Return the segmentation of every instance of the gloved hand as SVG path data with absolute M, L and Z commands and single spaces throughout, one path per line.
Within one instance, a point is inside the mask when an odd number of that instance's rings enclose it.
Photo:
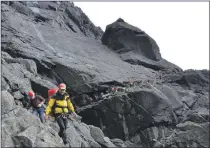
M 67 117 L 69 117 L 67 118 L 73 121 L 74 120 L 72 116 L 73 116 L 72 112 L 70 115 L 69 113 Z
M 73 118 L 76 118 L 77 115 L 74 111 L 72 114 Z
M 77 118 L 75 119 L 81 120 L 82 118 L 82 117 L 78 115 L 74 112 L 75 113 L 72 113 L 74 118 Z
M 48 117 L 50 116 L 46 115 L 44 116 L 45 120 L 48 120 L 50 118 Z

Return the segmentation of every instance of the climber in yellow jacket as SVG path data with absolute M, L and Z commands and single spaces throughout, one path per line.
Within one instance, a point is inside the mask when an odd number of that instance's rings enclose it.
M 51 97 L 46 108 L 45 115 L 45 120 L 47 120 L 49 115 L 52 111 L 54 111 L 54 115 L 57 122 L 60 128 L 59 135 L 63 140 L 64 144 L 67 144 L 66 130 L 68 121 L 67 117 L 67 113 L 69 113 L 69 110 L 76 118 L 76 112 L 75 114 L 74 108 L 70 100 L 68 93 L 66 91 L 66 85 L 63 83 L 62 83 L 58 85 L 58 89 L 59 88 L 56 94 Z

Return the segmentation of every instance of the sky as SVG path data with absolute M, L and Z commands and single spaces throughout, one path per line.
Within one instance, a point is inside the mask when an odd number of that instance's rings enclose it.
M 163 58 L 179 66 L 184 70 L 189 69 L 209 69 L 209 2 L 74 2 L 74 4 L 82 9 L 83 11 L 96 26 L 100 26 L 105 32 L 106 26 L 116 21 L 120 16 L 126 22 L 139 28 L 144 31 L 152 37 L 157 43 L 160 49 L 160 52 Z

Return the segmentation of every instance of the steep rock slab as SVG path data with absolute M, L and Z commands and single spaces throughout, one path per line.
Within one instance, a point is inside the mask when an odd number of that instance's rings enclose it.
M 173 111 L 171 103 L 165 96 L 156 90 L 143 89 L 136 92 L 131 92 L 127 94 L 129 95 L 124 94 L 113 96 L 98 102 L 98 104 L 87 107 L 78 113 L 84 118 L 82 119 L 85 123 L 94 125 L 101 128 L 105 134 L 111 138 L 119 138 L 124 140 L 134 135 L 138 131 L 154 124 L 165 123 L 174 123 Z
M 172 87 L 165 85 L 161 85 L 163 86 L 158 86 L 158 87 L 162 93 L 164 93 L 167 98 L 171 101 L 171 104 L 173 104 L 173 110 L 178 110 L 178 109 L 183 107 L 183 104 L 181 100 L 182 100 L 178 93 L 174 90 L 173 89 Z
M 156 70 L 166 69 L 170 69 L 176 71 L 180 71 L 181 69 L 177 66 L 161 58 L 161 56 L 158 45 L 157 44 L 153 38 L 152 38 L 143 31 L 142 30 L 127 23 L 123 20 L 122 19 L 118 19 L 117 21 L 111 24 L 106 27 L 106 30 L 102 37 L 102 43 L 112 49 L 116 52 L 120 54 L 121 58 L 125 61 L 135 65 L 142 65 L 149 68 Z
M 72 4 L 71 7 L 67 7 L 66 12 L 71 20 L 73 20 L 84 34 L 85 34 L 85 36 L 97 39 L 98 40 L 100 40 L 102 36 L 103 32 L 101 28 L 100 27 L 96 27 L 82 11 L 79 7 L 74 6 L 74 4 Z M 70 25 L 69 23 L 68 25 Z
M 25 59 L 30 59 L 35 61 L 37 66 L 37 73 L 48 76 L 55 82 L 63 82 L 79 93 L 89 92 L 94 91 L 93 87 L 87 84 L 93 83 L 106 82 L 115 80 L 116 81 L 127 81 L 131 78 L 140 80 L 141 79 L 153 79 L 155 76 L 155 72 L 141 66 L 130 65 L 129 63 L 123 62 L 119 56 L 103 45 L 97 40 L 88 38 L 76 33 L 71 33 L 68 31 L 56 27 L 52 27 L 51 23 L 45 22 L 46 21 L 37 22 L 33 20 L 35 18 L 31 18 L 19 13 L 14 13 L 16 10 L 7 5 L 1 5 L 5 11 L 1 12 L 8 18 L 2 23 L 2 32 L 4 37 L 2 37 L 3 42 L 2 46 L 2 50 L 8 53 L 13 57 L 21 57 Z M 52 10 L 48 10 L 50 14 Z M 51 13 L 55 15 L 54 11 Z M 15 16 L 16 20 L 13 20 Z
M 163 77 L 165 81 L 172 83 L 177 83 L 186 88 L 189 89 L 195 90 L 195 93 L 202 93 L 206 91 L 208 92 L 209 90 L 209 71 L 205 70 L 206 71 L 194 70 L 185 70 L 187 71 L 180 72 L 176 74 L 167 74 Z
M 28 1 L 29 2 L 12 2 L 7 5 L 9 5 L 20 13 L 30 17 L 34 17 L 35 22 L 41 22 L 43 21 L 50 24 L 54 27 L 74 33 L 77 33 L 83 36 L 86 36 L 95 39 L 100 40 L 102 36 L 103 32 L 101 28 L 95 26 L 83 12 L 81 9 L 76 6 L 71 2 L 52 2 L 48 1 L 44 2 L 40 1 L 36 2 L 32 2 Z
M 147 111 L 150 116 L 153 120 L 153 122 L 158 123 L 170 123 L 174 122 L 173 117 L 173 107 L 172 103 L 164 94 L 159 91 L 155 90 L 150 90 L 144 89 L 138 92 L 129 93 L 128 96 L 133 100 L 136 105 L 138 104 L 143 107 L 142 109 Z M 150 122 L 146 122 L 145 125 L 151 124 L 151 120 Z M 143 111 L 139 111 L 139 114 L 142 114 Z M 137 111 L 138 113 L 138 110 Z M 148 120 L 148 117 L 147 118 Z

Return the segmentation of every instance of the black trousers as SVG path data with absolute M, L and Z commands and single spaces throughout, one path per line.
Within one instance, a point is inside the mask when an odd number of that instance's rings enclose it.
M 57 115 L 56 118 L 56 120 L 60 128 L 60 130 L 58 134 L 59 134 L 59 135 L 63 140 L 64 144 L 68 143 L 67 142 L 66 129 L 68 124 L 68 120 L 65 116 L 61 115 Z

